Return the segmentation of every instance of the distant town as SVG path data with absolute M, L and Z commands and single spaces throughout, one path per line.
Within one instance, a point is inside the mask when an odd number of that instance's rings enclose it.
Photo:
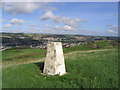
M 68 48 L 74 46 L 84 44 L 92 43 L 99 40 L 116 40 L 117 42 L 118 38 L 117 37 L 113 37 L 101 36 L 93 36 L 77 35 L 64 35 L 48 34 L 32 34 L 28 33 L 30 34 L 22 33 L 1 33 L 1 34 L 0 38 L 2 42 L 1 41 L 0 46 L 1 50 L 3 50 L 15 47 L 22 48 L 20 47 L 33 48 L 37 48 L 46 49 L 47 47 L 47 43 L 50 42 L 62 42 L 62 44 L 64 48 Z

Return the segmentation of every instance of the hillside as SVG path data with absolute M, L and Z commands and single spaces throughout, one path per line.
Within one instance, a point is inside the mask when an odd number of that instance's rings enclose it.
M 68 47 L 66 48 L 73 46 L 84 44 L 91 43 L 95 41 L 102 40 L 116 40 L 117 42 L 117 37 L 113 37 L 97 36 L 93 36 L 77 35 L 63 35 L 49 34 L 51 35 L 47 34 L 36 34 L 20 33 L 2 33 L 2 37 L 1 35 L 0 39 L 2 39 L 2 41 L 1 48 L 6 49 L 6 48 L 17 47 L 24 47 L 39 48 L 45 49 L 48 42 L 50 41 L 57 42 L 55 41 L 60 42 L 64 43 L 63 44 L 63 47 Z
M 15 48 L 6 50 L 2 52 L 3 60 L 3 73 L 2 77 L 3 83 L 2 81 L 3 88 L 118 88 L 118 51 L 118 47 L 110 43 L 113 41 L 98 41 L 90 44 L 74 46 L 69 48 L 64 48 L 65 63 L 67 71 L 67 74 L 66 74 L 62 76 L 55 75 L 57 76 L 45 76 L 41 74 L 43 70 L 44 62 L 46 53 L 46 49 L 37 49 L 33 48 L 29 49 L 25 48 L 21 49 L 17 49 Z

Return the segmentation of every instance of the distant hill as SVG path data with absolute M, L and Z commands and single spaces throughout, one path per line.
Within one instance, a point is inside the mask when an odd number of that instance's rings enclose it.
M 71 43 L 76 45 L 76 44 L 80 43 L 78 44 L 84 43 L 88 43 L 100 40 L 116 40 L 117 42 L 118 38 L 117 37 L 113 37 L 99 36 L 93 36 L 77 35 L 65 35 L 49 34 L 37 34 L 21 33 L 2 33 L 2 37 L 1 35 L 0 37 L 2 40 L 2 45 L 5 47 L 9 47 L 24 46 L 32 46 L 30 45 L 35 46 L 45 45 L 48 43 L 46 42 L 53 41 L 62 42 L 64 44 L 71 44 Z

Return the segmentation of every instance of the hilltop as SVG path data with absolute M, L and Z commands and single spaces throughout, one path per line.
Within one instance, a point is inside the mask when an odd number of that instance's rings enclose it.
M 43 71 L 45 57 L 46 53 L 46 49 L 26 48 L 27 49 L 23 48 L 22 49 L 18 48 L 13 48 L 6 50 L 2 51 L 3 61 L 2 77 L 3 83 L 2 81 L 3 88 L 118 88 L 118 48 L 117 46 L 112 44 L 113 41 L 104 41 L 100 40 L 102 41 L 97 41 L 93 43 L 85 44 L 71 47 L 67 48 L 64 48 L 65 64 L 67 72 L 68 73 L 62 76 L 55 75 L 57 76 L 45 76 L 41 74 Z M 98 48 L 95 48 L 97 44 Z

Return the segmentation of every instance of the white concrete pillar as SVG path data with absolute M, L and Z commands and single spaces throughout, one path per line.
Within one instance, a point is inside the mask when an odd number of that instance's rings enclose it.
M 47 45 L 47 51 L 46 58 L 44 66 L 43 74 L 50 75 L 56 75 L 57 74 L 62 75 L 66 73 L 66 71 L 64 61 L 64 57 L 62 47 L 62 43 L 60 42 L 49 42 Z

